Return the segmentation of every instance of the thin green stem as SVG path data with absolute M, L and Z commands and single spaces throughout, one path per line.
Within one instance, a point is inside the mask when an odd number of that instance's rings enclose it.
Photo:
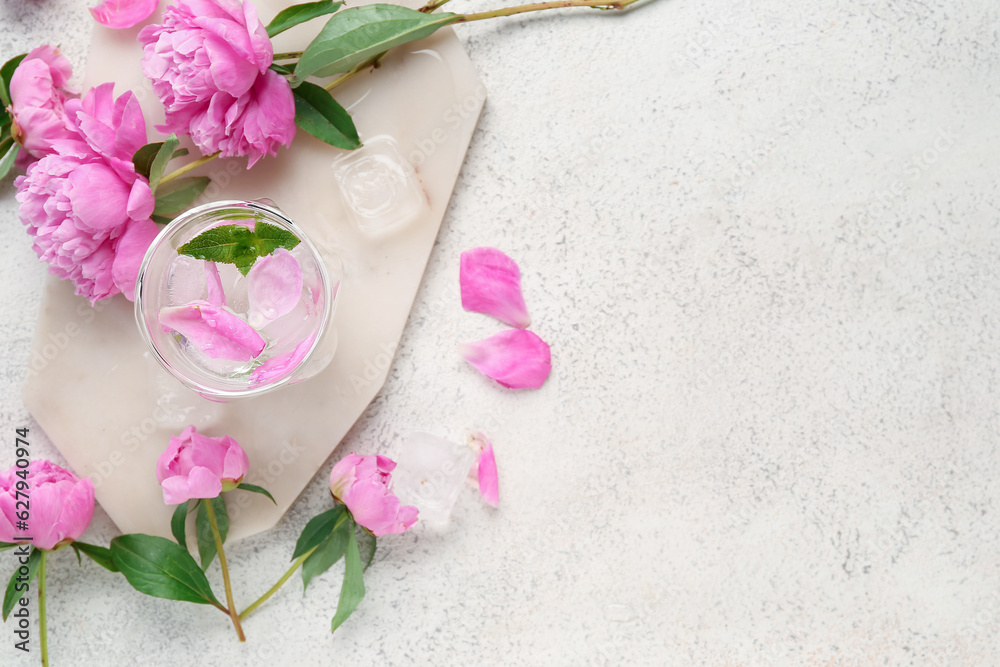
M 455 22 L 469 22 L 530 12 L 561 8 L 576 7 L 591 7 L 609 10 L 622 10 L 639 0 L 553 0 L 555 1 L 533 3 L 495 10 L 477 13 L 460 15 Z
M 182 166 L 174 171 L 167 174 L 160 179 L 160 183 L 161 185 L 177 178 L 200 166 L 209 162 L 219 156 L 220 152 L 216 152 L 216 153 L 206 156 L 200 158 Z
M 341 75 L 324 85 L 323 88 L 328 91 L 350 80 L 368 68 L 378 65 L 385 53 L 382 53 L 356 66 L 347 72 Z
M 425 13 L 431 13 L 445 4 L 451 0 L 429 0 L 425 5 L 418 10 L 419 11 Z
M 252 604 L 239 614 L 239 618 L 243 620 L 281 588 L 281 587 L 316 549 L 320 545 L 317 545 L 295 560 L 292 565 L 278 581 L 268 591 Z
M 227 601 L 227 607 L 235 629 L 241 642 L 246 641 L 240 622 L 240 618 L 236 611 L 233 598 L 231 584 L 227 562 L 220 533 L 211 500 L 205 500 L 204 504 L 209 522 L 211 526 L 223 576 Z
M 41 659 L 43 667 L 48 667 L 47 629 L 46 606 L 46 568 L 47 550 L 40 550 L 40 558 L 38 575 L 39 585 L 39 611 L 40 633 Z
M 287 52 L 275 53 L 273 56 L 273 61 L 282 60 L 298 59 L 303 55 L 303 51 L 295 51 L 293 52 Z

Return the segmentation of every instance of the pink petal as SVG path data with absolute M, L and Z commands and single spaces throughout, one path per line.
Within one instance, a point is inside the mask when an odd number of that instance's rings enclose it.
M 181 475 L 168 478 L 161 483 L 163 491 L 164 503 L 169 504 L 179 504 L 193 498 L 215 498 L 222 492 L 222 485 L 220 479 L 207 468 L 199 467 L 193 467 L 186 477 Z
M 127 205 L 131 192 L 130 186 L 122 181 L 112 169 L 103 163 L 82 164 L 70 174 L 68 180 L 71 186 L 69 197 L 73 213 L 83 225 L 92 230 L 109 229 L 123 224 L 128 220 Z
M 288 250 L 280 248 L 273 253 L 258 259 L 247 275 L 249 305 L 248 320 L 256 326 L 261 326 L 291 312 L 298 303 L 302 295 L 303 274 L 300 264 Z
M 159 227 L 150 220 L 131 221 L 116 244 L 114 261 L 112 267 L 112 278 L 115 284 L 129 301 L 134 301 L 134 292 L 140 266 L 147 250 L 159 232 Z
M 315 340 L 315 331 L 290 351 L 284 354 L 272 357 L 256 368 L 251 374 L 249 380 L 250 384 L 256 384 L 284 377 L 302 361 L 310 350 Z
M 551 372 L 551 359 L 549 346 L 530 330 L 513 329 L 504 331 L 481 341 L 461 345 L 460 352 L 463 358 L 485 375 L 510 388 L 540 388 Z
M 90 8 L 90 12 L 98 23 L 113 29 L 119 29 L 131 27 L 146 19 L 155 11 L 159 0 L 107 0 L 95 8 Z
M 509 256 L 494 248 L 480 247 L 462 253 L 460 267 L 460 281 L 462 305 L 464 309 L 489 315 L 511 326 L 524 329 L 531 323 L 521 291 L 519 267 Z
M 476 434 L 485 444 L 479 458 L 477 469 L 477 476 L 480 493 L 483 499 L 493 507 L 497 507 L 499 502 L 498 481 L 498 473 L 492 443 L 481 434 Z
M 167 330 L 176 331 L 187 338 L 189 342 L 210 357 L 242 361 L 258 358 L 266 344 L 256 330 L 232 312 L 205 302 L 197 302 L 183 306 L 161 308 L 158 315 L 160 324 Z
M 225 294 L 223 288 L 220 274 L 217 266 L 215 262 L 206 262 L 205 266 L 205 270 L 207 281 L 207 286 L 208 302 L 213 305 L 222 306 L 226 304 Z

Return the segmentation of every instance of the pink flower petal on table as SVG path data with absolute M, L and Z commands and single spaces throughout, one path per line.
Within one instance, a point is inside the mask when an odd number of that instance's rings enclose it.
M 249 306 L 248 320 L 256 326 L 261 326 L 291 312 L 302 297 L 303 271 L 298 261 L 287 249 L 279 248 L 272 254 L 259 258 L 247 274 Z
M 315 332 L 287 353 L 272 357 L 256 368 L 251 374 L 249 380 L 250 384 L 257 384 L 284 377 L 302 361 L 311 348 L 316 336 Z
M 211 261 L 205 263 L 205 270 L 207 282 L 207 290 L 208 302 L 213 305 L 222 306 L 226 304 L 225 294 L 223 288 L 220 274 L 216 263 Z
M 519 266 L 510 257 L 495 248 L 479 247 L 462 253 L 460 265 L 460 281 L 462 305 L 464 309 L 489 315 L 511 326 L 523 329 L 531 323 L 521 291 Z
M 188 305 L 162 308 L 158 315 L 160 324 L 167 330 L 173 330 L 186 337 L 190 343 L 210 357 L 242 361 L 248 361 L 254 359 L 260 355 L 266 344 L 256 330 L 232 312 L 206 302 L 195 302 Z
M 157 7 L 159 0 L 106 0 L 102 4 L 89 10 L 97 22 L 109 28 L 118 29 L 131 27 L 148 18 Z
M 497 507 L 499 502 L 498 475 L 494 452 L 492 444 L 484 434 L 478 432 L 470 435 L 469 445 L 477 454 L 476 474 L 475 478 L 482 498 L 493 507 Z M 470 477 L 472 476 L 470 469 Z
M 520 329 L 513 329 L 501 332 L 483 340 L 462 345 L 460 351 L 462 357 L 482 373 L 508 388 L 540 388 L 551 372 L 551 360 L 550 347 L 533 332 Z

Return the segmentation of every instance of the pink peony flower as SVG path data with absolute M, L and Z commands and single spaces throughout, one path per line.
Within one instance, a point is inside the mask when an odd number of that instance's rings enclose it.
M 131 160 L 132 154 L 147 141 L 141 108 L 130 91 L 114 99 L 112 82 L 90 90 L 82 100 L 68 99 L 65 108 L 71 136 L 53 140 L 54 151 L 29 167 L 26 175 L 15 179 L 20 219 L 34 239 L 34 248 L 40 259 L 48 263 L 52 273 L 76 284 L 76 293 L 95 302 L 121 292 L 132 300 L 139 263 L 159 228 L 150 220 L 154 205 L 154 198 L 146 178 L 136 173 Z
M 157 478 L 163 489 L 164 503 L 171 505 L 179 504 L 194 498 L 215 498 L 222 492 L 236 488 L 248 470 L 249 462 L 245 451 L 230 436 L 210 437 L 197 433 L 194 426 L 189 426 L 178 436 L 171 437 L 169 446 L 157 461 Z
M 462 345 L 459 351 L 464 359 L 482 373 L 508 388 L 538 388 L 542 386 L 551 372 L 551 355 L 549 345 L 530 330 L 512 329 L 501 332 L 483 340 Z
M 163 24 L 147 26 L 140 31 L 139 40 L 143 47 L 143 70 L 165 108 L 166 122 L 161 131 L 189 135 L 204 154 L 220 151 L 223 157 L 248 155 L 251 168 L 264 154 L 275 155 L 278 145 L 289 146 L 295 134 L 294 100 L 288 80 L 269 69 L 273 56 L 272 46 L 252 4 L 235 0 L 182 0 L 164 10 Z
M 387 457 L 370 455 L 362 456 L 352 453 L 339 461 L 331 471 L 330 484 L 334 497 L 345 504 L 357 523 L 361 525 L 376 536 L 403 533 L 416 522 L 418 513 L 417 507 L 401 506 L 398 497 L 392 493 L 391 471 L 396 467 L 396 463 Z
M 148 18 L 158 6 L 159 0 L 106 0 L 100 5 L 89 10 L 97 22 L 109 28 L 120 29 L 131 27 Z
M 516 262 L 499 250 L 489 247 L 480 247 L 462 253 L 460 265 L 460 284 L 462 305 L 464 309 L 489 315 L 511 326 L 524 329 L 531 323 L 522 294 L 520 280 L 520 271 Z
M 27 542 L 41 549 L 50 550 L 64 543 L 78 539 L 88 528 L 94 512 L 94 488 L 90 478 L 79 479 L 71 472 L 47 460 L 34 460 L 28 466 L 27 489 L 21 489 L 21 497 L 17 495 L 18 483 L 23 480 L 16 474 L 19 469 L 15 467 L 0 473 L 0 542 L 15 543 Z M 26 493 L 31 504 L 27 512 L 27 530 L 18 529 L 18 512 L 24 511 L 23 503 L 19 508 L 17 500 L 23 501 Z
M 65 104 L 74 94 L 64 89 L 72 71 L 70 63 L 56 48 L 46 45 L 32 50 L 16 68 L 10 80 L 11 111 L 13 116 L 12 132 L 29 156 L 37 159 L 53 153 L 53 142 L 73 138 L 73 132 L 68 125 Z

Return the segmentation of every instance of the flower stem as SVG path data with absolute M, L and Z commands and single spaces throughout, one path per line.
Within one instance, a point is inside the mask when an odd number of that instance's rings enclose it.
M 459 15 L 457 22 L 468 22 L 499 17 L 508 16 L 529 12 L 560 8 L 575 7 L 591 7 L 609 10 L 622 10 L 639 0 L 554 0 L 547 2 L 541 2 L 522 5 L 485 12 Z
M 318 547 L 317 545 L 295 560 L 292 565 L 271 589 L 270 589 L 256 601 L 239 614 L 239 618 L 243 620 L 247 617 L 257 608 L 270 598 L 294 573 L 302 564 Z
M 324 85 L 323 88 L 328 91 L 346 82 L 359 74 L 363 71 L 373 66 L 377 67 L 385 52 L 384 52 L 356 66 L 347 72 L 341 75 Z
M 40 645 L 41 649 L 41 659 L 43 667 L 48 667 L 47 629 L 46 606 L 46 566 L 47 550 L 40 550 L 40 558 L 38 574 L 39 586 L 38 590 L 39 598 Z
M 230 579 L 227 562 L 220 533 L 211 500 L 206 500 L 204 504 L 209 522 L 211 526 L 223 576 L 229 614 L 233 622 L 234 627 L 241 642 L 246 641 L 234 603 Z
M 219 156 L 220 152 L 215 153 L 207 156 L 204 156 L 185 165 L 162 177 L 160 180 L 161 185 L 177 178 L 202 165 L 205 164 Z
M 431 13 L 445 4 L 451 0 L 429 0 L 425 5 L 418 10 L 419 11 L 425 13 Z
M 298 59 L 303 55 L 303 51 L 295 51 L 293 52 L 287 52 L 275 53 L 273 56 L 273 61 L 282 60 Z

